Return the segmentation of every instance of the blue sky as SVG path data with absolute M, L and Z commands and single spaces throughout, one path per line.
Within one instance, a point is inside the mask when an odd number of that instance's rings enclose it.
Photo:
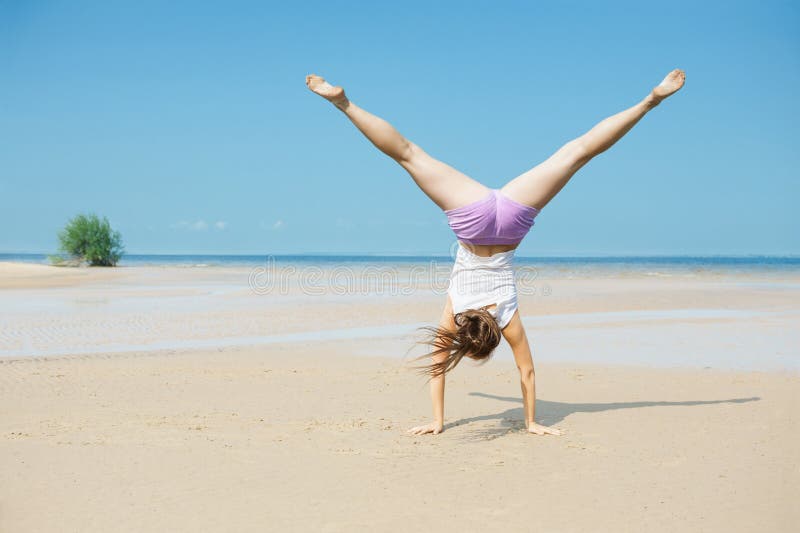
M 121 231 L 129 253 L 357 253 L 446 254 L 454 238 L 443 214 L 415 185 L 403 169 L 373 148 L 341 114 L 306 89 L 303 76 L 314 71 L 345 87 L 353 101 L 386 119 L 427 152 L 494 188 L 537 164 L 598 121 L 637 102 L 675 66 L 687 72 L 686 87 L 645 117 L 622 141 L 584 167 L 540 215 L 518 255 L 669 254 L 800 254 L 796 203 L 800 197 L 797 88 L 800 84 L 800 8 L 796 2 L 299 2 L 33 2 L 0 0 L 0 252 L 51 252 L 57 249 L 56 233 L 69 217 L 82 211 L 103 214 Z

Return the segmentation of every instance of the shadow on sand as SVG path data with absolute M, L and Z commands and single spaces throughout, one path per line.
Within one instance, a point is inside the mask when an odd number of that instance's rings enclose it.
M 741 403 L 759 401 L 761 397 L 749 397 L 718 400 L 669 401 L 645 401 L 601 403 L 572 403 L 560 402 L 537 399 L 536 404 L 536 422 L 548 426 L 557 424 L 573 413 L 591 413 L 611 410 L 647 407 L 708 405 L 724 403 Z M 461 419 L 445 425 L 444 430 L 473 422 L 488 420 L 499 420 L 499 425 L 492 428 L 482 428 L 479 433 L 481 437 L 490 440 L 525 429 L 524 418 L 524 411 L 521 398 L 515 397 L 500 396 L 478 392 L 473 392 L 469 395 L 514 403 L 519 406 L 498 413 Z

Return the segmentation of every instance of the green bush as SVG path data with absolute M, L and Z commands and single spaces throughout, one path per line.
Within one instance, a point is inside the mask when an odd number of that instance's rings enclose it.
M 58 236 L 60 243 L 60 250 L 70 255 L 73 260 L 84 261 L 93 266 L 114 266 L 124 253 L 120 232 L 112 230 L 106 217 L 100 218 L 93 214 L 88 215 L 80 214 L 70 220 Z

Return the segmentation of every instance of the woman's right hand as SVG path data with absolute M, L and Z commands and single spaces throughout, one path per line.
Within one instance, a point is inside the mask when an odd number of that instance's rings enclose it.
M 416 435 L 421 435 L 430 433 L 437 434 L 441 433 L 443 430 L 443 424 L 432 422 L 432 423 L 411 428 L 406 432 Z

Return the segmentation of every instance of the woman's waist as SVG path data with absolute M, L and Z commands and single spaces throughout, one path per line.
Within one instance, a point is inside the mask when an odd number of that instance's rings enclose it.
M 498 253 L 488 257 L 477 256 L 465 248 L 460 247 L 454 261 L 454 270 L 470 270 L 493 271 L 501 272 L 511 270 L 513 265 L 514 250 Z
M 480 260 L 490 260 L 494 256 L 501 254 L 509 254 L 509 252 L 514 252 L 520 243 L 518 242 L 514 242 L 498 244 L 483 244 L 471 242 L 467 242 L 463 240 L 458 241 L 459 248 L 463 248 L 469 255 Z
M 475 263 L 468 260 L 464 261 L 457 258 L 452 267 L 451 276 L 459 275 L 481 277 L 493 277 L 514 276 L 515 268 L 511 261 L 496 262 L 488 263 Z

